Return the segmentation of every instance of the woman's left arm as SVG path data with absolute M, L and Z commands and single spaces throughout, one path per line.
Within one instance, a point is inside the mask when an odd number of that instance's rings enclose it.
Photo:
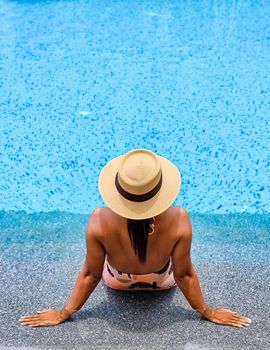
M 251 320 L 237 313 L 225 308 L 212 308 L 206 304 L 205 300 L 203 296 L 198 277 L 196 271 L 192 266 L 192 275 L 187 275 L 176 281 L 179 288 L 182 292 L 193 309 L 199 312 L 202 316 L 204 318 L 215 323 L 223 325 L 228 325 L 237 327 L 250 326 Z
M 193 309 L 197 311 L 206 319 L 215 323 L 239 327 L 248 326 L 251 322 L 251 320 L 237 313 L 225 308 L 217 308 L 215 309 L 208 306 L 203 296 L 198 277 L 196 272 L 192 265 L 190 254 L 192 238 L 192 226 L 187 212 L 184 208 L 182 216 L 181 234 L 177 243 L 176 244 L 172 253 L 173 268 L 175 281 L 182 292 Z

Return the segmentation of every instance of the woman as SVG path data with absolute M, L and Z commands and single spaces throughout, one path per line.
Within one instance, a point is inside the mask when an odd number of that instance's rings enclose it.
M 241 327 L 250 325 L 251 320 L 233 311 L 223 308 L 213 308 L 207 305 L 202 293 L 196 272 L 192 264 L 190 255 L 192 236 L 192 228 L 188 213 L 185 209 L 177 206 L 171 206 L 180 191 L 181 183 L 181 175 L 176 166 L 168 160 L 148 150 L 142 149 L 136 149 L 113 159 L 102 169 L 99 178 L 99 190 L 108 207 L 97 208 L 93 212 L 88 223 L 86 231 L 86 244 L 87 252 L 85 261 L 69 300 L 61 310 L 51 309 L 40 311 L 35 315 L 30 315 L 20 318 L 21 324 L 34 327 L 56 325 L 63 322 L 82 307 L 102 278 L 108 287 L 118 290 L 135 291 L 164 290 L 178 286 L 193 309 L 200 313 L 203 318 L 218 324 Z

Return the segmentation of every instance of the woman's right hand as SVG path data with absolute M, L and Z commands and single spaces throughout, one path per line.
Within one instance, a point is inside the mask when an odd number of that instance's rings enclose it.
M 21 325 L 25 325 L 33 327 L 46 326 L 52 326 L 57 325 L 65 321 L 69 316 L 68 312 L 64 309 L 60 310 L 50 309 L 46 309 L 48 310 L 37 311 L 37 314 L 32 315 L 28 315 L 22 316 L 19 320 L 21 323 Z

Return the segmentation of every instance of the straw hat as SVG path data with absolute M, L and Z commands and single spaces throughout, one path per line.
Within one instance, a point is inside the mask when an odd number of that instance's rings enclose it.
M 117 157 L 108 162 L 103 168 L 99 176 L 99 190 L 102 197 L 107 206 L 122 217 L 133 219 L 143 219 L 152 217 L 158 215 L 170 207 L 175 200 L 180 190 L 181 184 L 181 175 L 177 167 L 171 161 L 152 152 L 146 149 L 134 149 L 123 155 Z

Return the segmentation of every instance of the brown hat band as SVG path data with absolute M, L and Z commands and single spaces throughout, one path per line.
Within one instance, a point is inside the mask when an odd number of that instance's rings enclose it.
M 140 202 L 145 201 L 150 199 L 156 195 L 160 189 L 162 184 L 162 173 L 158 183 L 152 190 L 144 194 L 139 195 L 133 194 L 124 190 L 121 186 L 118 180 L 118 171 L 115 178 L 115 185 L 119 193 L 125 198 L 132 201 L 136 202 Z

